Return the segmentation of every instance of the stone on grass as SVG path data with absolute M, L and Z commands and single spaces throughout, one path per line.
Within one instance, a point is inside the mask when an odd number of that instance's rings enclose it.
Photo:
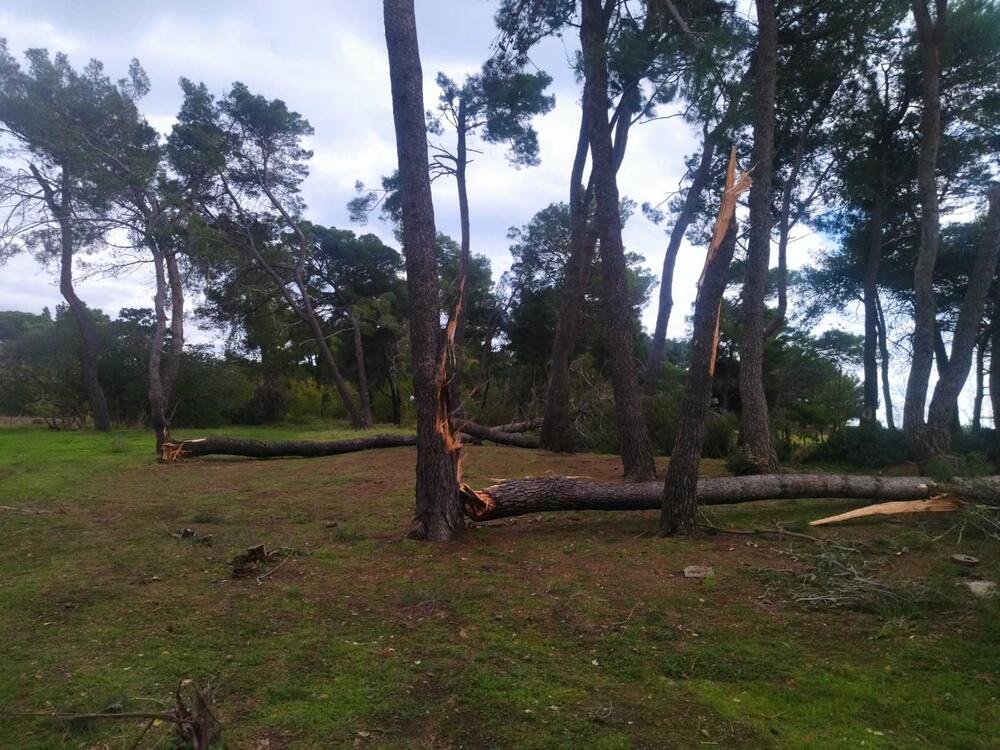
M 695 565 L 690 565 L 684 568 L 684 576 L 687 578 L 702 579 L 714 576 L 714 570 L 711 566 Z
M 997 592 L 997 585 L 994 581 L 978 580 L 973 581 L 966 581 L 965 584 L 974 595 L 978 597 L 985 598 L 995 596 Z
M 968 555 L 957 553 L 951 556 L 952 561 L 958 564 L 969 566 L 974 566 L 980 563 L 978 558 Z

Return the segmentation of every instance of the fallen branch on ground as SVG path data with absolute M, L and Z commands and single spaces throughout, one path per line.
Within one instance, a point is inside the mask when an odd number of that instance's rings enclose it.
M 738 477 L 703 478 L 698 481 L 697 492 L 699 505 L 722 505 L 764 500 L 823 498 L 856 499 L 880 502 L 891 500 L 923 500 L 945 492 L 961 496 L 965 490 L 978 491 L 985 485 L 1000 488 L 1000 477 L 974 480 L 976 484 L 960 482 L 944 485 L 925 477 L 889 477 L 838 475 L 793 475 L 773 474 Z M 612 511 L 633 510 L 658 510 L 662 506 L 663 482 L 621 483 L 603 483 L 585 479 L 559 476 L 511 479 L 478 491 L 463 484 L 462 497 L 467 515 L 474 520 L 481 521 L 540 512 L 598 510 Z
M 220 726 L 214 712 L 211 688 L 197 686 L 191 679 L 184 679 L 178 685 L 174 694 L 175 707 L 162 711 L 137 712 L 111 711 L 87 713 L 23 712 L 17 716 L 46 717 L 65 722 L 84 722 L 98 720 L 134 721 L 141 720 L 147 721 L 139 741 L 155 723 L 161 721 L 175 725 L 177 738 L 181 746 L 189 747 L 193 750 L 207 750 L 219 736 Z M 189 706 L 182 693 L 185 688 L 191 693 Z

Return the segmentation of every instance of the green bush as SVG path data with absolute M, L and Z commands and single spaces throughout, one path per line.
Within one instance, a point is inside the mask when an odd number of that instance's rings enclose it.
M 902 432 L 885 428 L 878 424 L 867 424 L 855 427 L 845 427 L 833 433 L 825 443 L 817 445 L 809 456 L 810 460 L 842 462 L 858 466 L 877 467 L 899 463 L 908 460 L 908 453 Z
M 702 451 L 702 457 L 709 458 L 727 458 L 735 451 L 736 447 L 738 428 L 738 419 L 736 415 L 728 412 L 721 413 L 711 413 L 706 420 L 704 441 Z

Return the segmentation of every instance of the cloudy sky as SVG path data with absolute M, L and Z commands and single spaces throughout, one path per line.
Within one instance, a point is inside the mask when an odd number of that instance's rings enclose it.
M 310 120 L 316 132 L 309 145 L 315 152 L 305 190 L 310 220 L 340 227 L 350 227 L 346 206 L 358 179 L 372 184 L 395 167 L 395 149 L 380 2 L 375 1 L 174 0 L 168 3 L 140 3 L 123 0 L 6 0 L 0 12 L 0 30 L 15 53 L 35 46 L 66 52 L 77 67 L 96 57 L 104 62 L 112 78 L 124 74 L 131 58 L 138 58 L 151 78 L 152 90 L 141 105 L 149 121 L 166 133 L 180 104 L 179 77 L 204 81 L 213 92 L 221 93 L 234 81 L 243 81 L 255 92 L 283 100 Z M 495 279 L 509 267 L 507 228 L 525 224 L 535 212 L 554 201 L 565 201 L 579 118 L 579 86 L 568 66 L 577 42 L 570 36 L 549 41 L 533 55 L 535 63 L 554 77 L 555 109 L 537 120 L 542 162 L 537 168 L 514 170 L 506 162 L 502 147 L 487 147 L 469 168 L 473 250 L 490 256 Z M 489 52 L 495 33 L 492 17 L 496 3 L 485 0 L 417 0 L 417 18 L 425 81 L 425 103 L 430 108 L 438 97 L 434 78 L 440 70 L 455 78 L 476 71 Z M 619 179 L 622 194 L 640 202 L 658 202 L 677 189 L 684 173 L 684 158 L 699 146 L 694 132 L 678 118 L 650 122 L 634 128 Z M 27 257 L 16 257 L 0 269 L 0 309 L 38 311 L 61 302 L 54 276 Z M 83 277 L 77 289 L 87 303 L 113 314 L 124 306 L 150 306 L 151 281 L 141 269 L 121 278 Z M 683 335 L 704 250 L 683 246 L 674 283 L 675 309 L 669 335 Z M 625 228 L 626 246 L 646 257 L 647 265 L 659 277 L 666 243 L 665 231 L 636 213 Z M 454 182 L 440 179 L 434 185 L 438 229 L 457 237 L 459 232 Z M 790 243 L 790 266 L 802 266 L 823 240 L 809 234 Z M 374 222 L 367 228 L 394 244 L 389 228 Z M 648 330 L 656 319 L 652 302 L 642 317 Z M 213 335 L 204 331 L 196 340 Z
M 58 0 L 8 0 L 0 14 L 0 30 L 16 53 L 35 46 L 66 52 L 78 67 L 94 56 L 104 62 L 112 78 L 123 74 L 132 56 L 140 60 L 150 77 L 153 89 L 141 105 L 148 119 L 161 130 L 168 130 L 180 102 L 179 76 L 202 81 L 219 94 L 237 79 L 265 96 L 281 98 L 311 121 L 316 133 L 310 145 L 316 151 L 305 190 L 311 220 L 342 227 L 350 226 L 345 205 L 353 195 L 356 179 L 372 183 L 395 167 L 395 149 L 380 2 L 293 0 L 279 3 L 262 0 L 152 3 Z M 550 202 L 565 200 L 579 117 L 579 86 L 567 65 L 576 41 L 572 37 L 547 44 L 534 59 L 554 77 L 555 110 L 538 120 L 542 165 L 515 171 L 506 162 L 502 147 L 487 147 L 470 167 L 470 195 L 474 251 L 490 256 L 495 278 L 509 267 L 507 228 L 524 223 Z M 492 18 L 495 3 L 484 0 L 417 0 L 417 10 L 427 106 L 436 100 L 435 74 L 440 70 L 456 78 L 476 70 L 487 56 L 495 34 Z M 658 202 L 679 185 L 685 156 L 698 146 L 689 127 L 675 119 L 645 124 L 635 129 L 620 177 L 622 193 L 636 200 Z M 22 256 L 0 270 L 0 308 L 38 311 L 61 300 L 52 275 Z M 126 278 L 82 280 L 79 291 L 87 302 L 112 314 L 124 306 L 149 306 L 150 282 L 141 270 Z M 636 214 L 626 227 L 626 245 L 644 255 L 658 276 L 666 242 L 663 230 Z M 677 310 L 670 334 L 681 335 L 701 260 L 699 250 L 684 248 L 676 281 Z M 456 237 L 459 232 L 454 181 L 435 182 L 435 206 L 439 229 Z M 389 229 L 374 222 L 367 228 L 393 243 Z M 643 318 L 648 328 L 656 318 L 652 304 Z

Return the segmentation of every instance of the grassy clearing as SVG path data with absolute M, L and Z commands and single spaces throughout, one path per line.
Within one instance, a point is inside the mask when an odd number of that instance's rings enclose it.
M 661 748 L 995 748 L 1000 706 L 1000 606 L 971 599 L 949 557 L 958 550 L 982 558 L 976 575 L 1000 581 L 1000 556 L 994 544 L 966 531 L 960 540 L 948 514 L 827 529 L 821 533 L 864 545 L 875 574 L 888 582 L 918 582 L 931 595 L 902 608 L 862 611 L 811 609 L 794 602 L 797 591 L 824 584 L 809 578 L 816 546 L 782 539 L 720 535 L 665 541 L 654 537 L 655 513 L 551 514 L 477 528 L 462 541 L 441 547 L 399 541 L 412 509 L 412 448 L 309 460 L 253 461 L 220 459 L 165 466 L 152 462 L 150 436 L 132 431 L 109 436 L 0 428 L 0 504 L 49 511 L 33 515 L 0 510 L 0 711 L 140 709 L 168 699 L 176 681 L 190 677 L 216 683 L 225 748 Z M 549 471 L 614 479 L 618 462 L 610 456 L 560 456 L 509 448 L 472 447 L 464 466 L 472 483 Z M 0 720 L 0 748 L 130 747 L 142 725 L 121 722 L 71 726 L 24 717 Z M 718 525 L 800 527 L 810 519 L 851 507 L 843 502 L 805 501 L 724 508 L 713 513 Z M 259 541 L 297 551 L 288 563 L 264 582 L 230 579 L 228 560 Z M 240 428 L 243 436 L 335 437 L 354 432 Z M 682 578 L 682 568 L 693 563 L 714 565 L 717 576 L 702 582 Z M 211 545 L 171 536 L 184 527 L 212 537 Z M 144 739 L 147 747 L 166 736 L 160 726 Z M 706 462 L 706 472 L 721 472 L 720 462 Z

